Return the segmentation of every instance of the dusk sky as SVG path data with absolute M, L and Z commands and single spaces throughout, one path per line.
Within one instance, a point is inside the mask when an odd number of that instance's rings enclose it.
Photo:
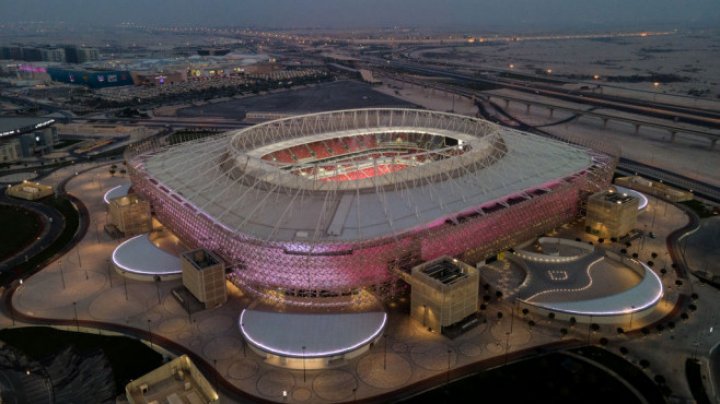
M 251 26 L 280 28 L 301 27 L 319 27 L 346 28 L 389 26 L 412 26 L 440 28 L 466 28 L 494 30 L 527 27 L 531 29 L 576 28 L 596 29 L 609 26 L 642 27 L 659 24 L 674 24 L 680 27 L 711 26 L 720 24 L 720 3 L 715 0 L 457 0 L 134 0 L 0 0 L 0 22 L 32 21 L 64 21 L 71 23 L 114 24 L 127 21 L 142 24 L 183 24 Z

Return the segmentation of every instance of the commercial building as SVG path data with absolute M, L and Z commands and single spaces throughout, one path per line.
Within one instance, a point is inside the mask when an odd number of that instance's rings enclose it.
M 132 85 L 133 81 L 129 71 L 121 70 L 98 70 L 76 69 L 71 69 L 52 67 L 48 67 L 46 71 L 51 80 L 64 83 L 85 85 L 91 88 L 99 88 Z
M 227 298 L 225 271 L 225 267 L 223 261 L 212 253 L 204 249 L 196 249 L 182 254 L 181 259 L 182 274 L 183 284 L 192 294 L 196 298 L 208 308 L 214 308 L 226 302 Z
M 588 198 L 585 222 L 587 232 L 604 238 L 621 237 L 627 234 L 636 226 L 639 207 L 639 199 L 626 193 L 615 192 L 614 190 L 607 190 L 593 194 Z

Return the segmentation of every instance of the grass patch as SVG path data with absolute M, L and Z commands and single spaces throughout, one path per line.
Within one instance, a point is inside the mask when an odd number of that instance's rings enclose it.
M 99 349 L 103 351 L 107 357 L 113 370 L 113 374 L 116 385 L 117 394 L 123 394 L 125 386 L 131 379 L 135 379 L 163 364 L 163 356 L 154 351 L 141 342 L 132 338 L 124 337 L 63 331 L 47 327 L 25 327 L 0 330 L 0 340 L 22 351 L 31 358 L 40 361 L 58 354 L 69 346 L 75 347 L 80 353 L 91 352 Z
M 666 402 L 661 390 L 658 387 L 642 370 L 630 363 L 621 357 L 601 348 L 592 346 L 590 347 L 577 348 L 572 351 L 604 366 L 612 370 L 634 387 L 651 403 L 662 403 Z
M 687 381 L 694 399 L 697 404 L 710 404 L 711 402 L 706 393 L 702 380 L 702 376 L 700 367 L 700 363 L 696 360 L 688 358 L 685 363 L 685 370 Z
M 29 244 L 39 233 L 42 227 L 42 223 L 40 219 L 34 212 L 20 207 L 5 205 L 0 205 L 0 229 L 12 229 L 12 231 L 0 231 L 0 260 L 6 259 Z
M 702 202 L 693 199 L 693 200 L 679 202 L 688 207 L 692 210 L 701 218 L 705 218 L 713 216 L 713 210 Z
M 79 213 L 69 199 L 62 197 L 60 198 L 47 198 L 42 202 L 58 210 L 65 217 L 65 228 L 58 238 L 47 248 L 27 261 L 7 271 L 0 273 L 0 284 L 3 284 L 19 277 L 26 277 L 32 274 L 36 268 L 46 260 L 54 255 L 58 252 L 67 244 L 71 241 L 79 226 Z
M 485 400 L 494 401 L 528 403 L 532 402 L 551 403 L 634 403 L 639 402 L 636 396 L 621 383 L 605 371 L 585 362 L 561 353 L 551 353 L 480 373 L 400 402 L 405 403 L 426 403 L 459 402 L 468 397 L 481 397 Z

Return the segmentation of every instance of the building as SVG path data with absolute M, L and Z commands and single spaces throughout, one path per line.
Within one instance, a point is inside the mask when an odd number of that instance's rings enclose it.
M 660 182 L 649 180 L 640 176 L 630 176 L 626 177 L 619 177 L 615 179 L 615 183 L 620 186 L 636 190 L 648 194 L 669 200 L 673 202 L 679 202 L 692 200 L 694 197 L 692 192 L 679 189 L 672 187 Z
M 187 71 L 177 70 L 170 71 L 132 71 L 131 74 L 133 81 L 135 85 L 154 86 L 169 84 L 174 84 L 188 81 L 188 76 Z
M 130 404 L 158 404 L 162 403 L 175 404 L 187 403 L 192 404 L 207 404 L 219 402 L 219 396 L 210 383 L 194 364 L 187 355 L 182 355 L 129 383 L 125 386 L 126 398 Z
M 22 152 L 19 141 L 7 141 L 3 142 L 0 142 L 0 163 L 8 163 L 18 161 L 22 156 Z
M 0 117 L 0 163 L 10 163 L 28 157 L 32 157 L 45 154 L 53 151 L 55 145 L 58 141 L 58 136 L 57 129 L 53 126 L 56 120 L 52 119 L 39 117 Z
M 447 257 L 442 257 L 435 260 L 424 263 L 412 269 L 410 281 L 412 286 L 411 297 L 411 317 L 430 330 L 440 332 L 445 328 L 451 326 L 474 316 L 478 309 L 479 277 L 477 269 L 458 260 Z
M 125 70 L 99 70 L 77 69 L 70 69 L 54 67 L 48 67 L 46 71 L 52 81 L 83 85 L 93 88 L 100 88 L 122 86 L 134 84 L 130 72 Z
M 133 194 L 132 194 L 110 200 L 108 206 L 109 220 L 109 224 L 113 225 L 122 233 L 126 236 L 130 236 L 147 233 L 152 231 L 152 223 L 151 208 L 149 202 L 142 199 L 137 195 Z
M 264 299 L 291 305 L 326 307 L 352 306 L 365 289 L 385 297 L 394 291 L 395 268 L 408 268 L 445 256 L 455 257 L 471 265 L 576 218 L 588 195 L 608 188 L 616 160 L 615 156 L 502 127 L 476 118 L 425 110 L 397 109 L 363 109 L 317 113 L 276 120 L 196 141 L 166 146 L 154 139 L 128 147 L 128 169 L 135 191 L 151 203 L 158 219 L 189 245 L 205 248 L 224 260 L 233 269 L 229 279 L 245 291 Z
M 23 181 L 23 182 L 7 188 L 5 193 L 9 196 L 30 201 L 34 201 L 54 195 L 54 191 L 52 186 L 44 185 L 37 182 Z
M 639 199 L 626 193 L 615 192 L 614 190 L 607 190 L 593 194 L 588 198 L 585 223 L 587 232 L 604 238 L 621 237 L 629 233 L 636 226 L 639 207 Z
M 98 49 L 94 48 L 86 47 L 80 47 L 73 45 L 68 45 L 63 48 L 65 53 L 65 58 L 68 63 L 78 64 L 99 59 L 99 53 Z
M 196 249 L 182 254 L 181 259 L 182 274 L 183 284 L 200 302 L 204 303 L 206 308 L 213 308 L 223 304 L 227 301 L 227 296 L 225 272 L 225 267 L 223 261 L 212 253 L 204 249 Z

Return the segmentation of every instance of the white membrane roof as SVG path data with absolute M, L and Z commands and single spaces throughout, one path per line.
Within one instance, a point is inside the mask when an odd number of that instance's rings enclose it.
M 548 187 L 561 180 L 581 172 L 593 164 L 592 154 L 585 149 L 534 135 L 501 127 L 482 120 L 438 112 L 407 110 L 362 110 L 315 114 L 290 118 L 197 141 L 180 144 L 141 158 L 133 164 L 195 208 L 230 229 L 264 241 L 355 241 L 397 235 L 466 213 L 510 196 L 522 196 L 535 189 Z M 326 139 L 353 131 L 367 133 L 373 130 L 416 131 L 463 139 L 471 148 L 466 153 L 382 176 L 358 181 L 336 182 L 312 181 L 265 163 L 258 155 L 297 143 L 296 137 L 308 142 L 316 138 Z M 315 131 L 307 129 L 322 118 L 322 124 L 355 116 L 355 122 L 337 124 L 334 131 L 322 126 Z M 352 128 L 353 124 L 377 122 L 372 114 L 384 114 L 376 118 L 381 125 Z

